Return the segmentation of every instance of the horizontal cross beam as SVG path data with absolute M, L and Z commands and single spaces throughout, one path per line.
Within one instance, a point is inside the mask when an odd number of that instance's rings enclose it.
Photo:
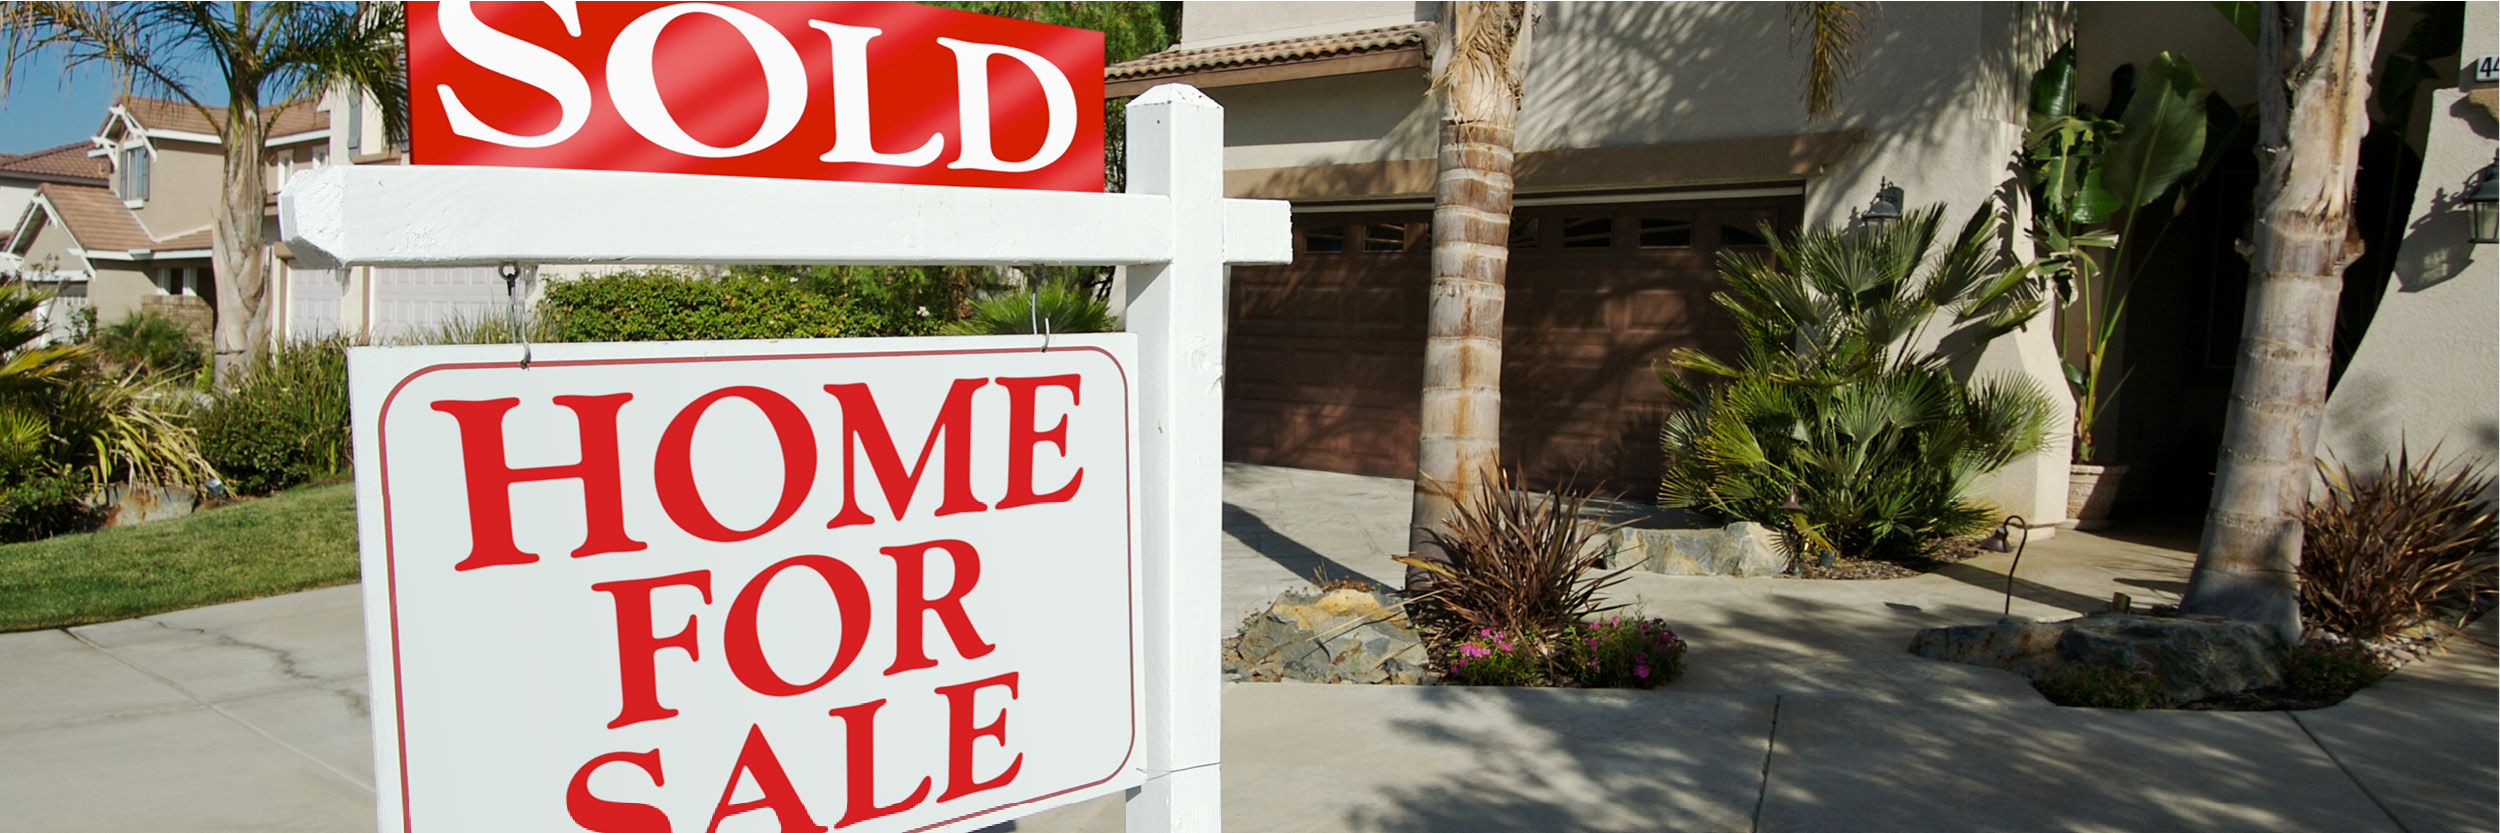
M 1064 192 L 596 171 L 456 166 L 330 166 L 291 178 L 278 200 L 282 233 L 299 265 L 317 269 L 344 266 L 429 266 L 501 263 L 654 264 L 1121 265 L 1171 262 L 1176 255 L 1172 198 L 1163 195 Z M 1227 199 L 1222 202 L 1223 263 L 1282 264 L 1290 259 L 1289 208 L 1285 202 Z

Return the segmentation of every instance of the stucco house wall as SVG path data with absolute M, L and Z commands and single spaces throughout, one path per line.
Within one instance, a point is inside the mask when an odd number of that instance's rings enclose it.
M 2431 90 L 2430 125 L 2418 190 L 2395 270 L 2375 318 L 2328 403 L 2318 449 L 2361 469 L 2374 469 L 2382 457 L 2407 449 L 2417 458 L 2437 446 L 2447 461 L 2500 458 L 2500 306 L 2500 247 L 2471 243 L 2469 213 L 2460 201 L 2477 171 L 2494 162 L 2496 131 L 2489 84 L 2481 84 L 2482 104 L 2471 100 L 2464 89 Z M 2500 29 L 2500 4 L 2468 3 L 2465 32 L 2469 33 L 2460 60 L 2470 61 L 2492 53 L 2488 33 Z
M 148 195 L 142 203 L 123 191 L 124 185 L 117 166 L 111 187 L 132 207 L 131 212 L 152 235 L 163 239 L 211 227 L 222 181 L 222 149 L 215 145 L 159 138 L 149 140 L 154 147 Z
M 1619 172 L 1639 187 L 1776 185 L 1715 177 L 1710 166 L 1689 167 L 1693 154 L 1737 152 L 1818 135 L 1847 134 L 1825 165 L 1787 183 L 1802 190 L 1808 226 L 1845 227 L 1885 180 L 1902 186 L 1911 205 L 1943 203 L 1954 223 L 2012 185 L 2029 73 L 2070 30 L 2068 15 L 2030 3 L 1888 4 L 1873 18 L 1857 52 L 1859 68 L 1826 117 L 1809 118 L 1801 100 L 1804 57 L 1790 49 L 1784 5 L 1740 3 L 1539 3 L 1516 148 L 1522 155 L 1550 151 L 1605 151 L 1639 169 Z M 1420 68 L 1205 89 L 1227 109 L 1227 165 L 1231 184 L 1283 182 L 1291 169 L 1405 161 L 1428 165 L 1435 151 L 1438 112 Z M 1258 42 L 1428 19 L 1436 3 L 1193 3 L 1184 14 L 1184 49 Z M 1983 488 L 2000 508 L 2039 520 L 2064 517 L 2068 451 L 2062 433 L 2049 448 L 2004 470 Z M 2030 374 L 2057 400 L 2059 426 L 2072 421 L 2046 316 L 2041 323 L 1997 342 L 1968 371 Z M 1389 177 L 1373 194 L 1416 197 L 1428 194 L 1428 180 Z M 1521 184 L 1522 197 L 1538 192 L 1533 182 Z

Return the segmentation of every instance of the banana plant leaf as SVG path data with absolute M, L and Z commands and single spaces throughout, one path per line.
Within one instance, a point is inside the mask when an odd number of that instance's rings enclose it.
M 2102 184 L 2131 208 L 2151 204 L 2197 166 L 2205 145 L 2207 123 L 2206 100 L 2209 93 L 2190 62 L 2161 53 L 2142 73 L 2119 121 L 2123 127 L 2109 148 Z

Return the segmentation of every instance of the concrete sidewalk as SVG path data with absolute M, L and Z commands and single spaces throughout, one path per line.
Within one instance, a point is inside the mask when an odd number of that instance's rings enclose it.
M 2342 705 L 2305 713 L 2114 712 L 2052 708 L 2014 674 L 1913 658 L 1902 650 L 1916 628 L 1997 617 L 2007 556 L 1988 556 L 1936 575 L 1874 583 L 1636 576 L 1620 597 L 1672 622 L 1694 646 L 1691 675 L 1661 692 L 1237 684 L 1226 688 L 1225 825 L 1236 831 L 1708 830 L 1748 831 L 2033 830 L 2492 831 L 2500 801 L 2500 683 L 2492 654 L 2463 649 L 2417 665 Z M 0 634 L 0 830 L 372 830 L 373 798 L 359 588 L 343 587 L 60 631 Z M 1227 475 L 1226 606 L 1246 615 L 1278 591 L 1322 574 L 1395 581 L 1407 499 L 1403 481 L 1236 465 Z M 2184 553 L 2072 533 L 2032 545 L 2022 564 L 2014 614 L 2058 619 L 2098 607 L 2116 589 L 2153 603 L 2172 599 L 2188 568 Z M 1120 830 L 1117 797 L 1024 819 L 1013 830 Z

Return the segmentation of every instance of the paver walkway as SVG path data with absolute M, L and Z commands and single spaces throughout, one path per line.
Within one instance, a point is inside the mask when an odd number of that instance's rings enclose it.
M 1944 574 L 1874 583 L 1638 576 L 1623 595 L 1673 622 L 1694 645 L 1692 674 L 1662 692 L 1235 684 L 1226 688 L 1225 826 L 1236 831 L 1694 830 L 1699 831 L 2493 831 L 2500 801 L 2500 688 L 2492 653 L 2452 651 L 2333 708 L 2299 713 L 2111 712 L 2052 708 L 2012 674 L 1911 658 L 1901 650 L 1916 628 L 1996 618 L 2007 556 L 1988 556 Z M 372 830 L 373 800 L 359 588 L 343 587 L 60 631 L 0 635 L 0 831 Z M 1236 465 L 1227 472 L 1226 606 L 1241 614 L 1317 572 L 1395 581 L 1407 503 L 1403 481 Z M 2053 619 L 2096 608 L 2117 590 L 2149 603 L 2172 600 L 2189 564 L 2181 553 L 2072 532 L 2029 547 L 2013 613 Z M 1119 831 L 1117 798 L 1030 816 L 1012 830 Z

